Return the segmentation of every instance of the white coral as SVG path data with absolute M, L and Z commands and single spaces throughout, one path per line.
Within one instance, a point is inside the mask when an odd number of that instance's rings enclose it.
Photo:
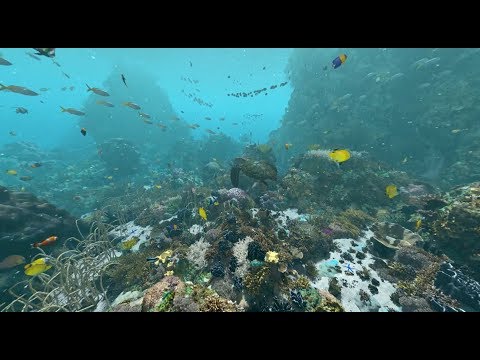
M 251 237 L 247 236 L 245 238 L 239 241 L 234 245 L 233 250 L 233 254 L 237 261 L 237 266 L 235 271 L 235 275 L 239 278 L 243 278 L 247 272 L 249 267 L 249 263 L 247 259 L 248 251 L 248 244 L 254 241 Z
M 209 242 L 204 241 L 203 236 L 200 240 L 194 243 L 190 246 L 187 254 L 187 258 L 193 265 L 199 269 L 204 268 L 207 264 L 205 257 L 207 251 L 210 246 Z

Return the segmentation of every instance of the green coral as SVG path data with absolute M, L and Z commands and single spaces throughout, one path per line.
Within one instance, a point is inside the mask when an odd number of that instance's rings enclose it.
M 311 262 L 308 262 L 305 266 L 306 275 L 312 280 L 314 280 L 318 278 L 319 274 L 319 272 L 315 265 Z
M 203 301 L 199 307 L 200 311 L 205 312 L 234 312 L 238 310 L 235 304 L 228 300 L 219 296 L 218 294 L 213 294 L 215 295 L 210 295 L 203 299 Z
M 174 291 L 168 290 L 170 291 L 165 291 L 162 296 L 162 298 L 158 305 L 155 307 L 155 311 L 158 312 L 167 312 L 171 309 L 175 295 Z
M 156 255 L 156 249 L 149 249 L 148 251 L 142 252 L 129 253 L 118 258 L 115 265 L 109 266 L 106 271 L 106 281 L 110 281 L 113 288 L 120 290 L 134 286 L 138 286 L 143 287 L 148 282 L 148 278 L 151 271 L 151 265 L 146 260 L 147 257 L 152 257 Z
M 119 246 L 121 250 L 127 251 L 132 249 L 132 247 L 136 245 L 139 241 L 140 240 L 138 237 L 134 236 L 127 240 L 122 242 L 120 242 Z
M 259 294 L 261 290 L 267 283 L 270 273 L 270 266 L 263 266 L 259 268 L 253 268 L 254 270 L 249 272 L 246 276 L 244 280 L 244 285 L 246 290 L 251 294 L 255 295 Z
M 341 298 L 341 290 L 342 290 L 341 286 L 336 278 L 331 278 L 329 281 L 329 287 L 328 289 L 329 293 L 339 299 Z
M 310 286 L 310 282 L 307 277 L 303 276 L 300 276 L 294 283 L 294 284 L 293 288 L 298 289 L 308 289 Z
M 260 145 L 257 145 L 258 152 L 259 150 L 262 154 L 266 154 L 272 151 L 272 147 L 270 145 L 266 144 L 259 144 Z
M 406 294 L 410 295 L 421 296 L 429 293 L 433 286 L 434 281 L 437 273 L 440 267 L 440 263 L 436 262 L 419 271 L 417 275 L 413 281 L 399 281 L 398 286 L 401 290 L 402 288 Z
M 315 312 L 343 312 L 345 311 L 342 306 L 338 302 L 329 300 L 330 299 L 324 298 L 320 303 L 320 304 L 315 310 Z

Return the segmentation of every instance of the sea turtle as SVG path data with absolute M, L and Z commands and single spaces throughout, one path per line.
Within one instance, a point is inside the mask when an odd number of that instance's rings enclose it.
M 230 174 L 232 184 L 235 188 L 239 186 L 239 175 L 241 170 L 246 176 L 258 180 L 267 185 L 266 180 L 276 180 L 277 174 L 277 170 L 275 166 L 268 162 L 263 160 L 253 160 L 249 158 L 244 157 L 240 157 L 234 159 Z

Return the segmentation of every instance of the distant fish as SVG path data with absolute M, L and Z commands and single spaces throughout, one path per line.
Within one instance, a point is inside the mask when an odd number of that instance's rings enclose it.
M 87 85 L 86 83 L 87 88 L 87 92 L 91 91 L 96 94 L 102 96 L 109 96 L 111 95 L 107 92 L 98 88 L 92 87 L 94 88 L 89 87 L 88 83 Z
M 50 90 L 47 88 L 43 88 L 45 87 L 39 89 L 39 90 L 44 92 Z
M 17 175 L 17 171 L 12 169 L 8 169 L 10 170 L 6 170 L 6 174 L 10 175 L 15 176 Z
M 139 112 L 140 117 L 148 119 L 151 119 L 151 116 L 148 114 L 141 112 Z
M 64 72 L 61 73 L 68 78 L 69 80 L 70 78 L 70 76 Z
M 140 110 L 141 108 L 140 106 L 132 102 L 124 102 L 123 105 L 126 106 L 127 106 L 135 110 Z
M 219 118 L 219 121 L 224 121 L 225 119 L 226 118 L 223 117 Z
M 28 112 L 28 110 L 27 109 L 22 107 L 18 107 L 17 109 L 16 107 L 16 113 L 19 114 L 27 114 Z
M 42 164 L 38 162 L 36 162 L 32 164 L 29 166 L 32 168 L 37 168 L 42 166 Z
M 213 120 L 209 117 L 205 117 L 205 120 Z
M 25 259 L 23 256 L 17 255 L 10 255 L 3 259 L 0 263 L 0 270 L 3 270 L 12 268 L 21 264 L 25 263 Z
M 163 124 L 159 123 L 159 124 L 156 125 L 164 130 L 168 127 L 167 126 Z
M 22 176 L 18 178 L 22 181 L 29 181 L 33 179 L 33 177 L 29 176 Z
M 69 90 L 72 91 L 76 88 L 74 86 L 70 86 Z
M 188 63 L 190 63 L 190 67 L 193 67 L 193 65 L 191 61 Z
M 15 131 L 11 131 L 8 133 L 12 136 L 16 136 L 17 135 Z
M 0 91 L 4 90 L 9 91 L 20 94 L 30 96 L 35 96 L 39 95 L 39 94 L 25 87 L 13 85 L 7 86 L 0 84 Z
M 61 65 L 57 62 L 54 60 L 52 61 L 56 66 L 61 67 Z
M 209 129 L 206 129 L 207 132 L 214 135 L 217 133 Z
M 389 79 L 391 81 L 402 77 L 405 75 L 402 73 L 398 73 L 394 75 Z
M 0 59 L 0 65 L 9 66 L 13 64 L 11 63 L 5 59 L 4 60 L 1 56 Z
M 82 128 L 81 131 L 80 131 L 83 136 L 86 136 L 87 132 L 85 128 Z
M 32 53 L 31 52 L 27 52 L 24 54 L 26 54 L 30 57 L 38 61 L 42 61 L 40 60 L 42 59 Z
M 237 125 L 239 124 L 235 122 L 233 123 L 231 124 L 233 125 Z
M 100 105 L 102 105 L 108 107 L 113 107 L 115 106 L 111 103 L 104 100 L 97 100 L 96 103 Z
M 293 145 L 289 143 L 285 143 L 287 144 L 284 144 L 285 149 L 288 150 L 289 150 L 289 148 Z
M 122 73 L 121 76 L 121 78 L 126 87 L 128 87 L 126 81 L 125 77 Z
M 54 58 L 55 56 L 55 48 L 32 48 L 38 52 L 34 55 L 36 55 L 47 56 L 45 57 Z
M 142 120 L 145 122 L 143 123 L 149 124 L 153 124 L 153 122 L 147 119 Z
M 62 87 L 61 90 L 64 91 L 68 88 L 65 86 L 66 87 Z
M 85 115 L 85 113 L 81 111 L 71 108 L 63 108 L 61 105 L 61 112 L 65 112 L 69 113 L 73 115 L 81 116 Z

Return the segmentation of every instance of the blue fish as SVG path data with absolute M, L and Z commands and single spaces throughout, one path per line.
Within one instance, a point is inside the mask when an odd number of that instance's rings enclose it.
M 347 57 L 347 55 L 345 54 L 341 54 L 332 61 L 332 65 L 333 69 L 337 69 L 339 67 L 346 61 Z

